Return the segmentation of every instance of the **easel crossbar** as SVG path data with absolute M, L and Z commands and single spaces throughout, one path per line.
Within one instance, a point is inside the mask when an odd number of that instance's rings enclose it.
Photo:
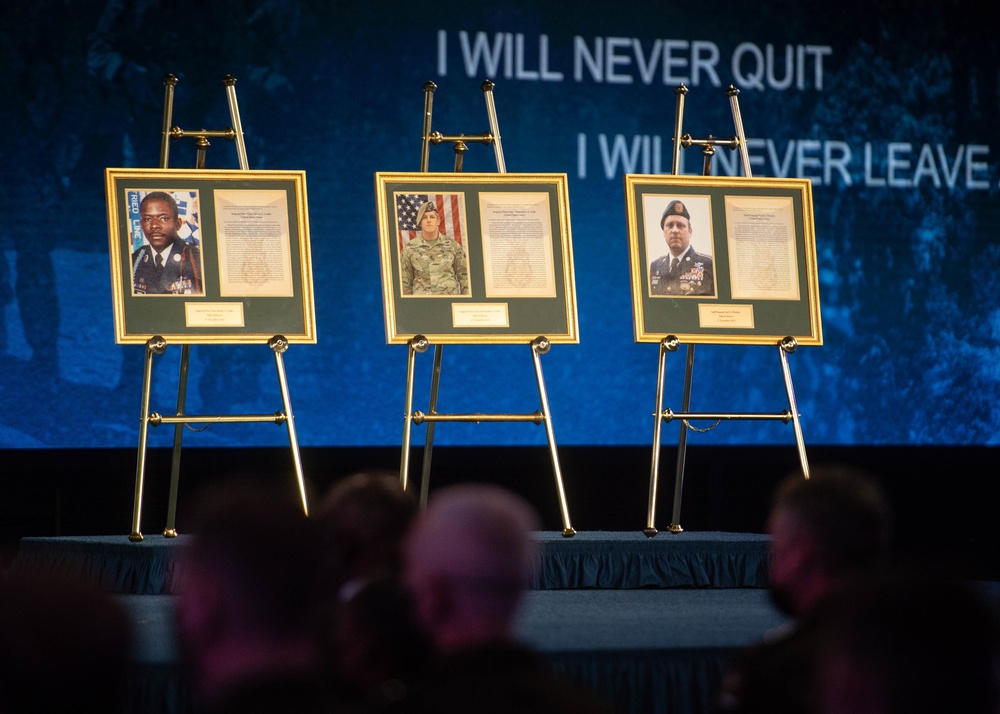
M 163 424 L 184 424 L 203 423 L 207 424 L 220 423 L 269 423 L 282 424 L 286 422 L 287 417 L 282 411 L 271 414 L 221 415 L 183 415 L 165 416 L 155 413 L 149 414 L 149 424 L 154 427 Z
M 427 414 L 417 411 L 412 414 L 412 419 L 415 424 L 421 424 L 427 422 L 455 422 L 478 423 L 485 422 L 489 423 L 506 422 L 529 422 L 542 425 L 546 417 L 538 410 L 530 414 L 485 414 L 481 413 L 461 414 Z
M 456 135 L 446 135 L 439 132 L 434 132 L 429 135 L 428 139 L 431 144 L 437 145 L 443 143 L 457 143 L 461 142 L 470 143 L 481 143 L 487 145 L 491 145 L 495 139 L 494 135 L 490 133 L 485 133 L 477 135 L 458 134 Z
M 175 140 L 192 137 L 195 138 L 222 138 L 228 140 L 234 140 L 236 137 L 236 132 L 231 128 L 220 130 L 185 130 L 175 126 L 170 129 L 169 134 L 170 138 Z
M 779 413 L 729 413 L 693 412 L 675 412 L 668 408 L 661 413 L 661 418 L 668 422 L 674 419 L 694 420 L 696 419 L 713 420 L 777 420 L 787 424 L 794 417 L 787 409 Z

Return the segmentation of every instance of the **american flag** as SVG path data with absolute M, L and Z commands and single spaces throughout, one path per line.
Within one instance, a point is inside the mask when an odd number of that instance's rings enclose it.
M 462 196 L 458 194 L 396 194 L 396 206 L 399 230 L 399 249 L 420 233 L 420 228 L 416 221 L 416 216 L 420 207 L 424 202 L 431 201 L 435 203 L 441 220 L 440 225 L 440 231 L 464 246 L 464 240 L 461 222 L 462 208 Z

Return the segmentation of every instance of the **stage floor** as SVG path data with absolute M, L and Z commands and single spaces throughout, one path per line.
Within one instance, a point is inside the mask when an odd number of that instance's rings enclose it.
M 649 652 L 679 649 L 724 650 L 749 644 L 758 640 L 769 630 L 782 624 L 786 620 L 771 604 L 766 590 L 651 589 L 647 590 L 556 590 L 532 591 L 527 594 L 517 629 L 522 641 L 543 652 L 554 655 L 630 651 Z M 173 629 L 174 596 L 118 596 L 136 626 L 135 660 L 140 663 L 161 665 L 176 662 L 177 652 Z
M 740 648 L 757 641 L 786 620 L 771 606 L 766 589 L 677 589 L 630 590 L 537 590 L 528 592 L 518 626 L 519 639 L 542 652 L 558 672 L 597 691 L 625 714 L 707 712 L 729 657 Z M 173 625 L 174 595 L 119 595 L 135 627 L 135 675 L 130 696 L 135 705 L 133 711 L 180 714 L 191 710 L 190 698 L 179 665 Z

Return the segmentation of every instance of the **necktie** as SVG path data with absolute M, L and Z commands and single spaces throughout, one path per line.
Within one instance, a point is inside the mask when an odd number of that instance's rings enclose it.
M 671 273 L 676 272 L 677 269 L 679 264 L 679 258 L 675 257 L 672 257 L 670 271 Z
M 161 254 L 157 253 L 154 257 L 155 266 L 158 272 L 161 272 L 163 268 L 163 258 Z

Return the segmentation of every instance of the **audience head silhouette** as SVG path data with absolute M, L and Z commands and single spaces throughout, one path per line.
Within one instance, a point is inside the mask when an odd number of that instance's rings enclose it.
M 800 474 L 789 478 L 777 490 L 768 522 L 768 530 L 772 537 L 771 554 L 771 592 L 776 604 L 787 613 L 798 616 L 806 614 L 832 591 L 870 575 L 886 562 L 890 545 L 891 519 L 889 506 L 879 486 L 860 471 L 837 465 L 821 465 L 813 470 L 808 480 Z
M 443 489 L 432 496 L 428 506 L 416 519 L 405 548 L 405 577 L 413 595 L 416 617 L 440 652 L 450 652 L 493 641 L 503 641 L 510 637 L 514 619 L 524 591 L 530 581 L 537 559 L 537 547 L 532 533 L 539 528 L 538 518 L 530 505 L 518 496 L 499 487 L 480 484 L 466 484 Z
M 321 547 L 313 522 L 307 519 L 292 494 L 276 488 L 272 483 L 245 479 L 220 483 L 203 492 L 197 504 L 192 544 L 185 549 L 177 617 L 179 642 L 203 708 L 224 710 L 247 703 L 289 698 L 282 706 L 311 703 L 317 698 L 324 664 L 324 622 L 318 576 Z
M 397 575 L 401 569 L 401 542 L 417 511 L 417 504 L 414 498 L 402 489 L 398 475 L 375 472 L 362 472 L 351 475 L 332 486 L 316 510 L 315 516 L 324 539 L 326 578 L 342 600 L 349 600 L 368 583 L 381 577 Z

